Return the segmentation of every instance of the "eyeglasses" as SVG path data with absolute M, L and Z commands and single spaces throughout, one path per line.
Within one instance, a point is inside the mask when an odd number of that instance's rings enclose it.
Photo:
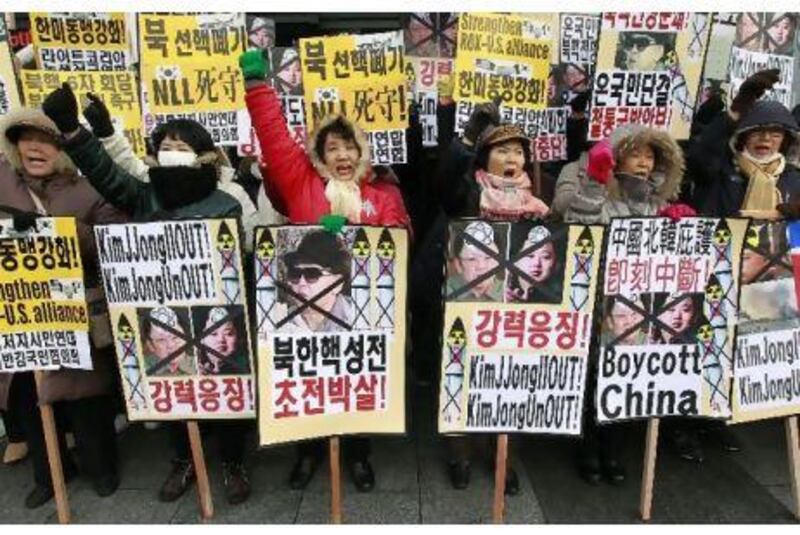
M 287 279 L 292 284 L 299 284 L 301 277 L 308 283 L 311 284 L 315 283 L 323 276 L 332 274 L 330 272 L 316 267 L 307 267 L 303 268 L 297 267 L 289 267 L 287 271 Z

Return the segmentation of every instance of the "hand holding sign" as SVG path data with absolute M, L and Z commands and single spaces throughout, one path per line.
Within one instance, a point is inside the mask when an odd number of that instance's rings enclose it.
M 246 81 L 253 80 L 264 80 L 267 76 L 269 72 L 269 67 L 264 58 L 262 51 L 258 50 L 250 50 L 239 56 L 239 64 Z
M 613 149 L 609 140 L 605 139 L 595 144 L 589 152 L 588 158 L 587 173 L 591 179 L 603 185 L 607 184 L 612 174 L 615 163 L 613 153 Z
M 55 123 L 60 132 L 67 134 L 75 132 L 79 128 L 78 113 L 78 103 L 69 83 L 64 82 L 61 88 L 55 90 L 47 96 L 42 105 L 43 112 Z
M 87 93 L 86 98 L 90 102 L 83 107 L 83 115 L 91 126 L 94 133 L 97 137 L 102 138 L 109 137 L 114 134 L 114 129 L 110 114 L 108 109 L 100 98 L 92 93 Z

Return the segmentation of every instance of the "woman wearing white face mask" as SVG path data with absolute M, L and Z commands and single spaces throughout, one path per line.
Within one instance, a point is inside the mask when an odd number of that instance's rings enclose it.
M 63 136 L 64 150 L 97 191 L 110 203 L 127 212 L 137 221 L 178 219 L 202 217 L 226 217 L 239 218 L 242 212 L 241 205 L 230 195 L 217 188 L 219 171 L 218 154 L 208 133 L 194 121 L 178 120 L 169 122 L 153 134 L 154 146 L 159 147 L 158 158 L 148 169 L 149 182 L 142 182 L 114 163 L 95 136 L 79 124 L 76 98 L 66 82 L 63 87 L 52 92 L 43 102 L 43 111 L 55 124 Z M 223 422 L 208 422 L 208 426 L 219 438 L 227 497 L 230 504 L 240 504 L 250 496 L 250 485 L 243 466 L 244 444 L 249 422 L 240 419 Z M 184 425 L 172 425 L 171 434 L 174 451 L 173 468 L 159 491 L 159 500 L 166 502 L 175 501 L 186 491 L 194 479 L 194 471 Z
M 218 188 L 234 197 L 242 207 L 242 224 L 245 231 L 245 243 L 248 250 L 252 247 L 253 230 L 257 226 L 282 223 L 285 219 L 273 207 L 267 199 L 262 186 L 258 193 L 258 208 L 242 186 L 234 180 L 236 173 L 222 150 L 214 146 L 210 136 L 202 125 L 192 120 L 174 120 L 163 125 L 153 135 L 153 144 L 159 154 L 158 163 L 163 166 L 178 165 L 191 165 L 193 161 L 191 153 L 195 155 L 205 152 L 217 151 L 219 158 L 216 163 L 218 170 Z M 115 163 L 141 181 L 149 182 L 149 170 L 152 160 L 137 157 L 127 139 L 121 131 L 115 130 L 108 109 L 100 99 L 90 93 L 86 95 L 90 102 L 84 109 L 83 113 L 91 128 Z

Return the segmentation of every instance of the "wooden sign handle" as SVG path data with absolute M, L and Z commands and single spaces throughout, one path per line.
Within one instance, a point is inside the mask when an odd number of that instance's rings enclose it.
M 502 524 L 504 520 L 505 490 L 508 450 L 508 434 L 499 434 L 497 438 L 495 470 L 494 502 L 493 505 L 493 522 L 496 524 Z
M 655 469 L 657 456 L 659 425 L 660 420 L 657 418 L 651 418 L 648 423 L 644 456 L 644 467 L 642 476 L 642 480 L 640 502 L 640 514 L 643 521 L 649 521 L 651 517 L 652 504 Z
M 340 437 L 330 437 L 329 442 L 330 474 L 331 490 L 331 523 L 338 524 L 342 523 L 341 486 L 340 444 Z
M 186 423 L 194 467 L 196 476 L 198 499 L 202 519 L 205 521 L 212 519 L 214 514 L 213 501 L 209 482 L 208 473 L 199 426 L 196 421 L 187 421 Z
M 50 404 L 40 404 L 40 411 L 46 447 L 58 518 L 60 524 L 70 524 L 71 516 L 61 460 L 60 451 L 53 409 Z M 42 371 L 33 371 L 37 389 L 37 399 L 42 376 Z
M 787 446 L 788 462 L 790 470 L 790 483 L 793 500 L 795 517 L 800 519 L 800 433 L 798 430 L 798 416 L 792 416 L 785 419 L 785 423 Z

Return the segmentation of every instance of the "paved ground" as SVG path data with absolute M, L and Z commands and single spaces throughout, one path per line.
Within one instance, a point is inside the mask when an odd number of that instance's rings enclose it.
M 707 461 L 698 467 L 677 459 L 662 441 L 657 469 L 653 521 L 663 523 L 793 523 L 783 427 L 779 422 L 762 422 L 735 429 L 746 448 L 739 454 L 726 454 L 712 444 L 706 446 Z M 430 388 L 416 388 L 413 397 L 415 408 L 407 437 L 378 437 L 373 443 L 373 462 L 378 476 L 374 492 L 360 495 L 345 476 L 343 480 L 344 521 L 350 523 L 490 523 L 493 477 L 486 462 L 476 461 L 473 465 L 471 486 L 462 492 L 451 489 L 444 467 L 444 445 L 434 432 L 433 417 L 419 409 L 433 402 Z M 634 523 L 638 521 L 639 478 L 644 437 L 644 424 L 626 424 L 623 457 L 630 473 L 629 481 L 622 487 L 590 487 L 577 478 L 573 465 L 573 440 L 555 437 L 512 436 L 512 459 L 522 480 L 522 495 L 507 498 L 507 523 Z M 79 477 L 68 486 L 74 523 L 194 523 L 199 521 L 196 495 L 191 492 L 172 505 L 159 503 L 155 494 L 170 465 L 166 430 L 149 431 L 136 424 L 120 435 L 122 484 L 116 495 L 103 499 L 96 497 L 88 481 Z M 327 484 L 327 466 L 323 466 L 305 491 L 290 491 L 285 483 L 293 458 L 292 446 L 251 451 L 247 459 L 254 493 L 248 502 L 235 508 L 225 503 L 215 444 L 206 444 L 216 512 L 214 523 L 324 523 L 328 521 L 330 496 Z M 21 504 L 32 484 L 29 462 L 9 467 L 0 465 L 0 523 L 51 523 L 56 521 L 53 503 L 31 512 Z

